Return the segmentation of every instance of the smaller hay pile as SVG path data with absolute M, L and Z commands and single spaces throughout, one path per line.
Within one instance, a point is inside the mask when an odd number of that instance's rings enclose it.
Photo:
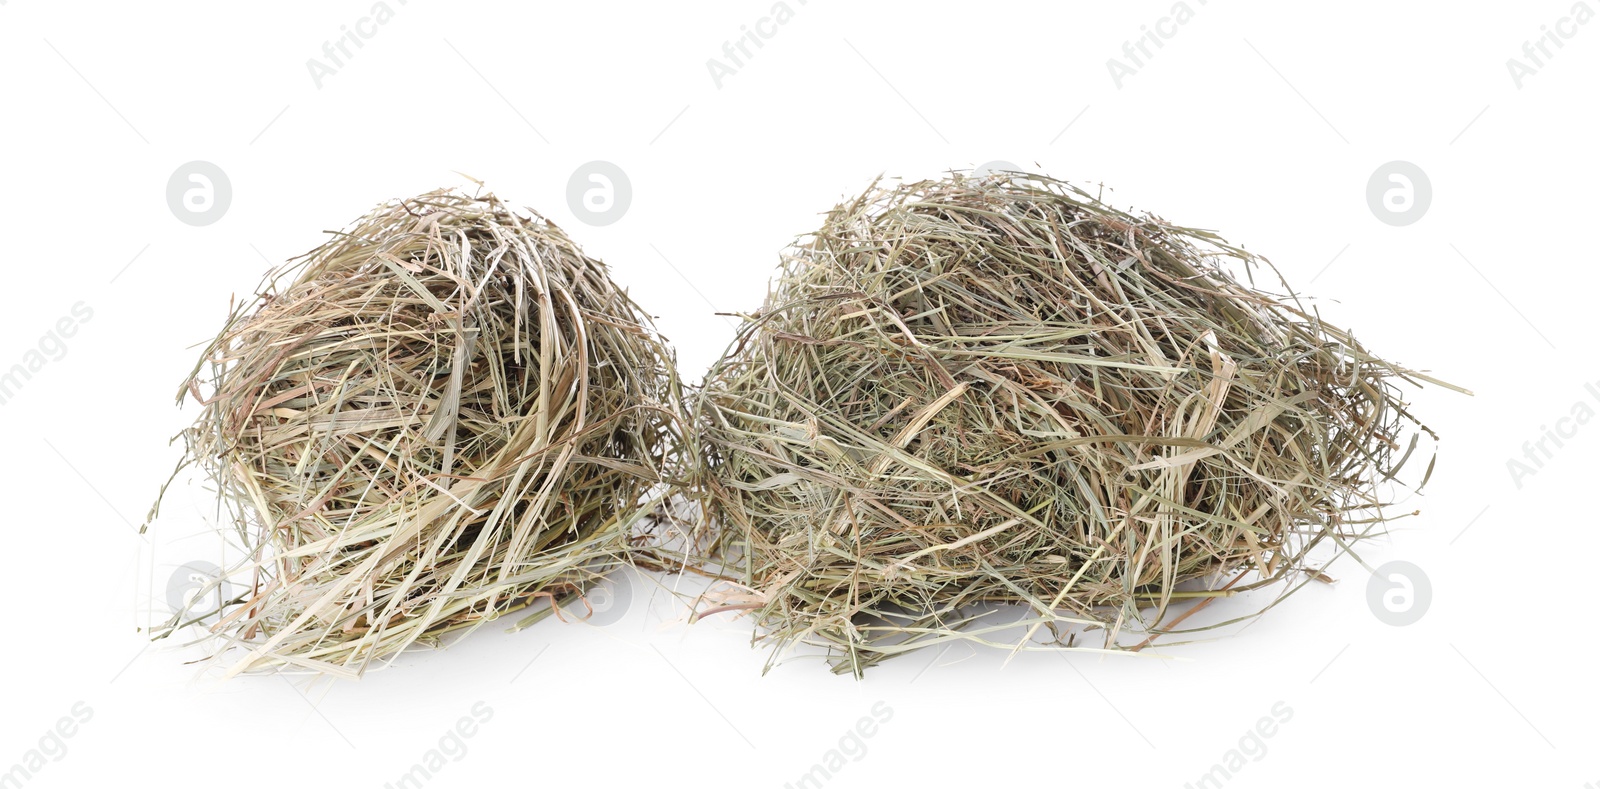
M 515 213 L 494 196 L 441 191 L 383 205 L 279 275 L 271 291 L 236 311 L 184 387 L 205 407 L 185 434 L 189 462 L 199 462 L 218 488 L 247 561 L 227 574 L 245 589 L 212 629 L 226 647 L 246 650 L 227 674 L 291 667 L 354 677 L 375 661 L 533 605 L 576 596 L 627 557 L 630 526 L 653 506 L 653 491 L 672 456 L 675 373 L 670 351 L 632 300 L 560 230 L 539 216 Z M 162 636 L 188 623 L 181 612 Z M 543 606 L 522 625 L 551 612 Z
M 1375 482 L 1392 477 L 1410 455 L 1417 437 L 1394 380 L 1439 382 L 1383 361 L 1316 315 L 1239 283 L 1227 268 L 1253 270 L 1259 259 L 1204 232 L 1118 211 L 1070 185 L 1039 176 L 956 177 L 867 192 L 830 212 L 823 226 L 787 253 L 765 307 L 748 319 L 693 401 L 699 469 L 692 488 L 714 542 L 708 550 L 745 588 L 716 598 L 716 610 L 748 610 L 777 653 L 798 642 L 826 647 L 836 671 L 856 673 L 890 656 L 961 639 L 1020 649 L 1073 648 L 1081 631 L 1102 628 L 1105 649 L 1138 648 L 1146 638 L 1174 633 L 1190 603 L 1320 575 L 1310 551 L 1325 541 L 1358 537 L 1382 522 Z M 1022 621 L 997 622 L 995 603 L 1024 607 Z

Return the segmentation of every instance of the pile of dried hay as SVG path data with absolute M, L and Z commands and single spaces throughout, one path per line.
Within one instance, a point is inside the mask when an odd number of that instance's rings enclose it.
M 230 526 L 249 559 L 227 575 L 244 589 L 212 630 L 226 647 L 245 650 L 227 673 L 293 667 L 349 677 L 415 643 L 429 643 L 551 598 L 579 600 L 585 588 L 626 559 L 631 525 L 650 509 L 679 439 L 672 437 L 676 381 L 671 352 L 633 301 L 560 230 L 537 215 L 516 214 L 494 196 L 441 191 L 383 205 L 280 275 L 268 294 L 238 309 L 183 387 L 205 406 L 186 438 L 189 459 L 201 463 L 227 504 Z M 182 613 L 168 625 L 168 634 L 188 623 Z
M 693 400 L 695 478 L 690 489 L 713 536 L 704 556 L 723 563 L 740 584 L 711 610 L 746 609 L 779 650 L 799 642 L 826 647 L 836 670 L 856 673 L 890 656 L 959 639 L 992 644 L 987 636 L 1019 625 L 978 621 L 1000 603 L 1025 607 L 1027 634 L 1014 648 L 1071 648 L 1078 631 L 1102 627 L 1108 650 L 1176 631 L 1176 606 L 1321 575 L 1310 553 L 1319 544 L 1362 536 L 1383 521 L 1375 482 L 1390 478 L 1410 456 L 1419 426 L 1400 399 L 1395 380 L 1439 382 L 1374 357 L 1348 334 L 1298 306 L 1241 284 L 1230 271 L 1251 271 L 1263 261 L 1204 232 L 1118 211 L 1077 188 L 1041 176 L 1006 175 L 946 179 L 872 190 L 832 210 L 822 227 L 790 249 L 764 309 L 750 317 Z

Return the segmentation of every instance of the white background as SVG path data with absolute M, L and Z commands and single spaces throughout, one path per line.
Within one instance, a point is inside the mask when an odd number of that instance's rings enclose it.
M 705 62 L 770 11 L 771 2 L 454 4 L 411 0 L 319 89 L 305 65 L 372 4 L 65 3 L 0 2 L 0 208 L 6 263 L 0 370 L 19 362 L 80 301 L 94 316 L 0 411 L 6 442 L 0 772 L 20 762 L 78 701 L 94 712 L 27 786 L 102 786 L 152 775 L 215 786 L 381 786 L 399 780 L 479 700 L 494 716 L 426 786 L 650 784 L 779 787 L 799 781 L 880 700 L 894 715 L 825 786 L 962 785 L 999 776 L 1023 785 L 1115 780 L 1120 785 L 1180 787 L 1203 777 L 1280 700 L 1294 715 L 1226 786 L 1579 786 L 1600 782 L 1592 610 L 1600 420 L 1584 426 L 1518 487 L 1506 464 L 1581 401 L 1600 411 L 1584 384 L 1600 382 L 1593 323 L 1600 23 L 1588 23 L 1518 88 L 1505 62 L 1572 10 L 1569 0 L 1508 4 L 1191 2 L 1195 14 L 1118 88 L 1106 62 L 1172 11 L 1171 3 L 791 3 L 795 15 L 718 89 Z M 309 684 L 271 676 L 216 682 L 138 630 L 165 613 L 161 590 L 176 564 L 214 554 L 195 489 L 185 488 L 147 539 L 133 532 L 179 453 L 167 443 L 193 413 L 172 407 L 177 388 L 236 295 L 247 296 L 265 271 L 385 200 L 476 179 L 562 224 L 656 315 L 694 382 L 733 335 L 717 312 L 758 308 L 780 248 L 878 175 L 917 179 L 997 159 L 1115 190 L 1112 200 L 1223 234 L 1274 260 L 1289 281 L 1381 354 L 1476 391 L 1416 390 L 1414 408 L 1443 438 L 1433 483 L 1390 537 L 1365 546 L 1369 564 L 1405 559 L 1426 570 L 1434 602 L 1418 624 L 1392 628 L 1368 610 L 1366 570 L 1346 559 L 1332 568 L 1338 585 L 1309 587 L 1236 636 L 1143 658 L 925 651 L 884 664 L 859 682 L 798 659 L 765 674 L 744 622 L 723 617 L 690 628 L 660 597 L 607 628 L 549 622 L 512 636 L 488 626 L 447 651 L 414 654 L 357 682 Z M 1364 196 L 1369 175 L 1389 160 L 1412 161 L 1430 176 L 1434 200 L 1421 222 L 1395 228 L 1376 220 Z M 164 196 L 169 175 L 189 160 L 213 161 L 229 175 L 234 200 L 218 223 L 194 228 L 175 219 Z M 566 204 L 566 181 L 578 165 L 599 158 L 626 170 L 635 195 L 621 222 L 590 228 Z

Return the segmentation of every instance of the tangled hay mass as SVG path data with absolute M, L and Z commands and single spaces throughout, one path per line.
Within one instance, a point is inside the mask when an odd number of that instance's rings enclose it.
M 288 667 L 349 676 L 415 643 L 438 644 L 441 637 L 543 602 L 582 598 L 583 590 L 626 558 L 631 523 L 649 510 L 672 451 L 672 354 L 631 299 L 560 230 L 536 215 L 515 213 L 493 196 L 441 191 L 381 206 L 289 269 L 256 302 L 238 309 L 184 388 L 205 404 L 197 422 L 184 434 L 189 452 L 219 489 L 246 560 L 227 574 L 242 589 L 211 632 L 243 652 L 228 674 Z M 532 620 L 552 610 L 542 605 L 525 614 Z
M 1438 381 L 1381 360 L 1290 297 L 1274 298 L 1235 278 L 1265 269 L 1262 260 L 1207 233 L 1114 209 L 1075 187 L 1040 176 L 1004 174 L 877 188 L 831 211 L 822 227 L 789 250 L 765 307 L 747 321 L 692 403 L 700 468 L 694 494 L 714 535 L 711 552 L 739 582 L 713 609 L 751 611 L 762 635 L 781 648 L 802 642 L 827 648 L 836 671 L 859 672 L 889 656 L 961 639 L 1016 648 L 1072 648 L 1085 630 L 1103 630 L 1101 649 L 1134 648 L 1171 633 L 1193 607 L 1240 591 L 1323 577 L 1312 550 L 1368 534 L 1384 517 L 1376 483 L 1390 478 L 1412 453 L 1419 426 L 1401 400 L 1397 382 Z M 1021 623 L 992 618 L 1007 609 L 1025 612 Z M 1013 627 L 1023 638 L 991 639 Z

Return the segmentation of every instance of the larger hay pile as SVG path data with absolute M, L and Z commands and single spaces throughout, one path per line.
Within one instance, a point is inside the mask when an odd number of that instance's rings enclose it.
M 828 648 L 836 670 L 856 672 L 891 655 L 958 639 L 986 642 L 999 627 L 971 617 L 998 602 L 1025 607 L 1031 648 L 1067 646 L 1085 628 L 1104 629 L 1103 648 L 1135 646 L 1175 624 L 1178 605 L 1318 574 L 1310 551 L 1321 543 L 1366 534 L 1381 503 L 1373 483 L 1392 475 L 1410 454 L 1406 428 L 1416 424 L 1400 399 L 1393 379 L 1428 379 L 1377 358 L 1342 330 L 1234 279 L 1261 261 L 1210 234 L 1115 210 L 1072 186 L 1039 177 L 953 178 L 872 191 L 831 211 L 822 227 L 788 252 L 768 301 L 709 375 L 694 405 L 701 465 L 696 492 L 708 522 L 718 526 L 714 554 L 733 567 L 745 590 L 718 607 L 750 610 L 765 637 L 782 647 L 800 641 Z
M 672 354 L 628 296 L 562 232 L 536 215 L 514 213 L 494 197 L 442 191 L 381 206 L 280 277 L 281 286 L 238 310 L 186 386 L 205 408 L 186 436 L 189 452 L 219 489 L 246 561 L 228 574 L 239 595 L 213 630 L 226 647 L 242 647 L 229 673 L 287 667 L 356 676 L 371 662 L 554 598 L 571 598 L 625 559 L 630 525 L 653 505 L 648 498 L 672 452 Z

